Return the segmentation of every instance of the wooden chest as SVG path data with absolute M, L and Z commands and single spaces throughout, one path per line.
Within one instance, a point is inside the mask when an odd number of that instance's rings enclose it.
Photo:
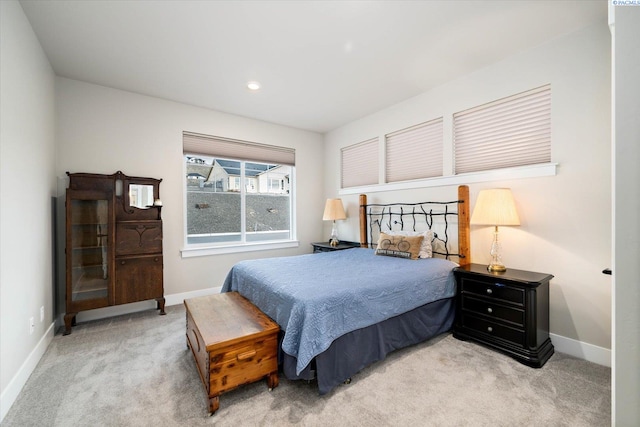
M 236 292 L 225 293 L 184 300 L 186 311 L 186 328 L 187 344 L 193 353 L 201 379 L 209 398 L 209 411 L 212 415 L 219 407 L 219 395 L 241 385 L 257 381 L 266 377 L 269 390 L 278 386 L 277 346 L 279 326 L 246 299 Z

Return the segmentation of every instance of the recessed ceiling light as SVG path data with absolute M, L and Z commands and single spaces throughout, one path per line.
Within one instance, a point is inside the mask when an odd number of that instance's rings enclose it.
M 259 82 L 255 81 L 251 81 L 247 83 L 247 88 L 252 91 L 256 91 L 260 89 L 261 86 Z

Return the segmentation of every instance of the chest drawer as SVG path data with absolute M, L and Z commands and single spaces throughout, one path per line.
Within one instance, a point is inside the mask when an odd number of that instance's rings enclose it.
M 468 330 L 488 336 L 501 339 L 523 347 L 525 344 L 525 332 L 520 329 L 510 327 L 490 320 L 486 320 L 466 313 L 461 314 L 461 326 Z
M 245 384 L 266 378 L 269 389 L 277 387 L 278 380 L 277 349 L 279 326 L 247 300 L 235 292 L 230 292 L 188 299 L 184 301 L 187 315 L 186 322 L 187 342 L 193 353 L 199 373 L 209 399 L 209 413 L 215 413 L 219 406 L 219 394 Z
M 220 346 L 214 349 L 207 350 L 204 340 L 197 327 L 191 315 L 187 312 L 187 337 L 194 354 L 199 373 L 208 394 L 218 394 L 236 387 L 259 379 L 272 372 L 277 372 L 277 332 L 271 336 L 258 339 L 250 339 L 227 346 Z
M 263 338 L 257 340 L 253 339 L 222 348 L 209 351 L 209 391 L 221 393 L 234 388 L 240 385 L 252 382 L 263 377 L 267 374 L 277 371 L 277 333 L 272 336 Z
M 121 221 L 117 223 L 116 236 L 116 245 L 115 247 L 117 256 L 128 255 L 162 253 L 162 221 L 156 221 L 148 220 L 146 221 Z
M 524 289 L 503 284 L 499 280 L 493 281 L 483 281 L 465 278 L 461 280 L 462 293 L 467 293 L 485 297 L 486 298 L 500 300 L 516 304 L 521 306 L 524 305 L 525 299 L 525 293 Z
M 115 274 L 116 289 L 115 294 L 116 304 L 122 304 L 163 297 L 163 259 L 162 255 L 150 255 L 146 256 L 116 257 Z
M 524 327 L 525 323 L 525 312 L 521 309 L 496 304 L 494 300 L 482 298 L 476 298 L 466 295 L 462 295 L 462 309 L 477 314 L 491 318 L 505 321 L 511 323 L 515 326 Z

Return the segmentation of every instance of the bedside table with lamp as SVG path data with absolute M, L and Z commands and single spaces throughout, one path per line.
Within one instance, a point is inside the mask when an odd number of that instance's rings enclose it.
M 498 225 L 519 225 L 520 223 L 511 191 L 507 188 L 480 191 L 471 220 L 471 224 L 482 225 L 491 225 L 495 227 L 494 238 L 491 248 L 491 262 L 488 266 L 477 264 L 464 265 L 454 269 L 457 285 L 456 318 L 452 335 L 459 339 L 473 341 L 506 354 L 526 365 L 537 368 L 542 367 L 555 351 L 549 336 L 549 284 L 553 275 L 506 268 L 502 262 L 498 230 Z
M 316 242 L 312 243 L 313 249 L 313 253 L 326 252 L 348 249 L 361 246 L 357 242 L 339 241 L 336 223 L 336 220 L 342 220 L 346 219 L 346 214 L 341 199 L 337 198 L 335 199 L 327 199 L 323 216 L 323 220 L 327 221 L 332 220 L 332 229 L 330 238 L 328 242 Z
M 331 235 L 329 240 L 330 246 L 337 246 L 339 242 L 337 230 L 336 220 L 342 220 L 346 219 L 346 216 L 342 202 L 341 198 L 335 198 L 333 199 L 327 199 L 325 205 L 323 216 L 324 221 L 332 220 L 332 228 Z

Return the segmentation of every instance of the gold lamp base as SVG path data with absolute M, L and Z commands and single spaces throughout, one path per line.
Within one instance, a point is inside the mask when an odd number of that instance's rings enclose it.
M 499 265 L 491 264 L 487 266 L 487 270 L 491 272 L 504 272 L 507 270 L 505 266 L 503 265 Z

